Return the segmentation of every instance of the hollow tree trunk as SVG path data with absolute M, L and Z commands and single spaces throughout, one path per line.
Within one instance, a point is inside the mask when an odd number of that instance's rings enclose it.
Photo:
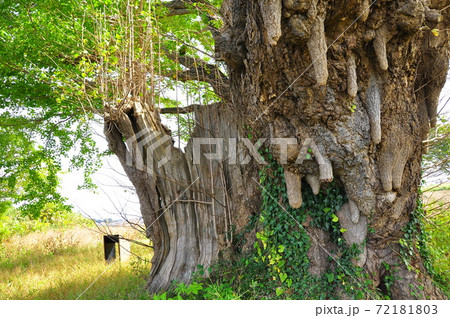
M 224 0 L 222 8 L 225 24 L 215 38 L 217 55 L 225 60 L 229 68 L 230 89 L 228 102 L 195 109 L 197 124 L 193 138 L 238 138 L 225 144 L 225 157 L 232 157 L 235 147 L 246 156 L 246 148 L 238 137 L 244 134 L 243 127 L 249 127 L 263 138 L 295 138 L 299 146 L 288 147 L 287 162 L 278 157 L 285 170 L 289 202 L 294 208 L 302 204 L 301 179 L 305 179 L 316 193 L 321 185 L 337 178 L 343 184 L 349 201 L 339 212 L 339 220 L 348 233 L 344 236 L 348 243 L 361 243 L 367 239 L 367 244 L 357 264 L 371 273 L 375 286 L 382 285 L 385 274 L 383 264 L 403 264 L 397 255 L 399 250 L 398 240 L 415 207 L 420 179 L 422 144 L 431 125 L 436 123 L 437 98 L 444 83 L 448 66 L 448 31 L 442 31 L 438 37 L 432 34 L 433 29 L 447 30 L 450 24 L 444 13 L 448 11 L 449 0 L 412 0 L 396 1 L 342 0 L 329 1 L 321 0 Z M 207 160 L 203 154 L 216 153 L 218 145 L 201 145 L 200 165 L 194 163 L 197 144 L 191 140 L 184 153 L 174 147 L 168 131 L 161 124 L 158 111 L 144 98 L 126 102 L 128 106 L 110 111 L 105 120 L 105 132 L 111 149 L 119 158 L 139 197 L 143 219 L 155 249 L 148 288 L 153 292 L 166 289 L 173 280 L 187 282 L 198 265 L 209 266 L 232 245 L 234 232 L 244 228 L 250 216 L 259 212 L 260 196 L 257 164 L 235 165 L 231 160 Z M 411 298 L 411 292 L 424 286 L 421 297 L 442 297 L 428 278 L 401 265 L 391 293 L 394 298 Z M 319 246 L 332 246 L 328 234 L 315 228 L 316 239 L 310 243 L 311 271 L 318 275 L 326 270 L 326 258 Z M 304 164 L 296 160 L 304 145 L 311 149 L 315 160 Z M 280 148 L 273 145 L 272 152 L 281 156 Z M 420 259 L 416 266 L 424 272 Z M 375 232 L 368 233 L 369 223 Z
M 383 262 L 391 265 L 400 264 L 398 239 L 402 237 L 402 227 L 407 223 L 416 204 L 421 168 L 422 142 L 426 137 L 430 127 L 436 124 L 436 111 L 439 94 L 444 84 L 448 67 L 448 31 L 449 25 L 448 15 L 450 1 L 434 0 L 375 1 L 363 0 L 342 1 L 307 0 L 265 0 L 259 1 L 225 0 L 226 20 L 223 37 L 216 40 L 217 50 L 230 65 L 230 84 L 234 110 L 262 136 L 296 138 L 299 145 L 315 143 L 316 170 L 312 172 L 309 166 L 296 163 L 296 155 L 283 164 L 286 171 L 287 187 L 290 203 L 293 207 L 299 203 L 296 198 L 301 194 L 300 182 L 295 179 L 319 180 L 323 183 L 339 178 L 344 185 L 349 201 L 339 212 L 341 225 L 348 230 L 345 237 L 348 242 L 360 243 L 367 237 L 367 245 L 358 263 L 370 272 L 376 285 L 383 285 L 384 271 Z M 425 275 L 409 271 L 401 264 L 397 275 L 403 278 L 396 281 L 392 288 L 392 296 L 399 299 L 412 297 L 412 291 L 425 287 L 420 297 L 442 297 Z M 375 232 L 367 235 L 368 220 Z M 420 260 L 416 266 L 424 272 Z
M 244 167 L 217 160 L 208 160 L 206 155 L 220 153 L 214 144 L 219 136 L 224 140 L 223 157 L 247 156 L 241 141 L 237 138 L 240 130 L 238 121 L 230 110 L 220 103 L 196 108 L 195 113 L 197 125 L 192 136 L 198 143 L 189 142 L 184 152 L 173 146 L 173 141 L 167 129 L 161 124 L 159 112 L 141 100 L 134 100 L 124 109 L 118 109 L 105 120 L 105 132 L 110 148 L 118 157 L 127 175 L 135 186 L 148 236 L 153 242 L 154 254 L 148 287 L 152 293 L 167 289 L 172 281 L 188 283 L 198 264 L 207 268 L 218 260 L 220 251 L 222 258 L 228 258 L 234 233 L 239 231 L 247 225 L 249 217 L 258 212 L 259 198 L 259 188 L 251 182 L 252 178 L 257 178 L 257 167 L 251 162 Z

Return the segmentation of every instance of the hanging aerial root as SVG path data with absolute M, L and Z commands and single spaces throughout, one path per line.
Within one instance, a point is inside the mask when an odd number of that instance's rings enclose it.
M 278 41 L 282 34 L 281 27 L 282 5 L 282 0 L 261 0 L 260 3 L 261 12 L 264 24 L 268 44 L 272 46 L 276 46 Z
M 393 157 L 391 153 L 386 153 L 388 154 L 383 154 L 380 161 L 380 177 L 383 189 L 386 192 L 391 192 L 392 190 L 392 183 Z
M 356 62 L 354 54 L 351 54 L 347 62 L 347 91 L 349 96 L 353 98 L 356 97 L 358 91 L 357 74 L 356 66 Z
M 318 86 L 325 86 L 327 83 L 329 72 L 328 74 L 327 55 L 327 46 L 325 34 L 324 19 L 321 17 L 317 16 L 313 22 L 311 26 L 311 36 L 308 42 L 308 48 L 311 58 L 313 65 L 315 76 L 316 81 Z
M 338 217 L 341 228 L 347 230 L 342 234 L 347 244 L 351 246 L 354 244 L 360 245 L 364 242 L 367 235 L 367 228 L 368 224 L 366 215 L 359 217 L 358 222 L 354 223 L 354 218 L 352 214 L 352 201 L 349 201 L 349 203 L 344 204 L 341 208 L 336 214 Z M 361 267 L 365 264 L 367 257 L 367 251 L 365 245 L 362 252 L 359 256 L 359 259 L 354 261 L 355 265 Z
M 363 0 L 363 1 L 360 8 L 360 18 L 361 22 L 365 22 L 367 19 L 370 13 L 370 9 L 371 1 L 369 0 Z
M 319 178 L 320 182 L 331 182 L 333 179 L 333 169 L 331 163 L 326 156 L 322 155 L 321 151 L 319 149 L 313 139 L 308 137 L 305 140 L 297 158 L 296 164 L 302 165 L 305 155 L 308 151 L 308 148 L 312 152 L 319 166 Z
M 319 178 L 321 182 L 331 182 L 333 179 L 333 171 L 331 163 L 326 157 L 322 155 L 316 144 L 313 142 L 311 142 L 310 146 L 318 164 L 319 164 L 319 174 L 320 174 Z
M 333 171 L 331 163 L 327 158 L 323 158 L 323 163 L 319 163 L 320 181 L 323 182 L 332 182 L 333 180 Z
M 385 71 L 388 70 L 389 66 L 387 55 L 388 32 L 385 26 L 382 26 L 381 28 L 376 31 L 376 35 L 373 43 L 378 62 L 381 69 Z
M 360 213 L 357 205 L 354 201 L 350 200 L 349 201 L 349 208 L 351 219 L 351 221 L 355 224 L 357 224 L 359 221 L 360 217 Z
M 344 173 L 339 175 L 339 177 L 343 184 L 349 201 L 353 201 L 355 203 L 360 215 L 370 216 L 373 212 L 376 206 L 376 199 L 371 179 L 373 178 L 372 173 L 368 167 L 363 169 L 359 169 L 349 174 Z M 356 216 L 356 212 L 354 215 Z
M 298 174 L 293 173 L 287 170 L 285 170 L 285 179 L 286 185 L 289 204 L 292 208 L 296 209 L 301 207 L 302 203 L 301 180 L 301 176 Z
M 381 180 L 384 191 L 389 192 L 393 189 L 397 190 L 401 188 L 402 180 L 405 167 L 412 150 L 411 145 L 403 143 L 397 138 L 393 137 L 388 140 L 385 146 L 381 150 L 381 155 L 379 164 Z M 401 132 L 400 134 L 397 136 L 401 136 Z
M 406 155 L 405 157 L 401 156 L 397 156 L 396 160 L 395 160 L 393 169 L 392 174 L 392 185 L 393 189 L 398 190 L 401 188 L 402 181 L 404 170 L 408 158 Z
M 306 180 L 307 182 L 310 186 L 312 190 L 314 195 L 320 194 L 319 193 L 321 184 L 318 176 L 312 174 L 308 174 L 306 177 Z
M 430 120 L 430 128 L 434 128 L 437 124 L 438 110 L 440 91 L 437 87 L 426 87 L 425 90 L 426 93 L 426 97 L 427 113 Z
M 381 141 L 381 90 L 380 85 L 374 76 L 370 76 L 369 85 L 368 89 L 366 93 L 366 102 L 367 110 L 369 117 L 371 128 L 371 133 L 372 139 L 375 144 L 379 144 Z

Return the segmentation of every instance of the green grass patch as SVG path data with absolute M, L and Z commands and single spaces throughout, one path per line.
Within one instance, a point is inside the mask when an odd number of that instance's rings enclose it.
M 36 232 L 23 237 L 12 237 L 3 243 L 0 249 L 0 299 L 65 299 L 69 300 L 78 299 L 94 299 L 98 300 L 109 299 L 151 299 L 150 295 L 144 289 L 150 267 L 151 249 L 132 244 L 131 251 L 138 256 L 132 256 L 130 261 L 123 263 L 117 261 L 111 265 L 106 264 L 103 257 L 103 247 L 101 243 L 101 236 L 85 229 L 77 229 L 70 231 Z M 70 242 L 58 241 L 76 233 L 80 234 Z
M 427 207 L 429 211 L 426 217 L 425 229 L 429 236 L 428 246 L 430 259 L 435 273 L 435 279 L 445 294 L 450 298 L 450 215 L 449 202 L 447 198 L 447 202 L 439 200 L 440 201 L 435 202 Z
M 91 220 L 86 219 L 82 215 L 66 210 L 61 211 L 57 210 L 52 210 L 51 212 L 45 213 L 38 219 L 34 219 L 29 216 L 23 214 L 18 210 L 11 207 L 0 213 L 0 241 L 4 240 L 15 235 L 25 235 L 32 232 L 41 231 L 52 229 L 72 228 L 77 226 L 92 227 L 94 226 Z

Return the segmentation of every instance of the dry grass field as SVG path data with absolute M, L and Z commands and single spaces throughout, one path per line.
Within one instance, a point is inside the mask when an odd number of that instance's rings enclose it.
M 94 228 L 75 228 L 64 230 L 50 230 L 43 232 L 35 232 L 22 236 L 13 236 L 2 242 L 0 249 L 0 299 L 132 299 L 149 297 L 144 290 L 145 278 L 149 270 L 149 261 L 151 257 L 151 249 L 135 244 L 131 244 L 132 258 L 127 262 L 116 261 L 109 265 L 105 263 L 103 254 L 102 235 Z M 125 237 L 149 244 L 138 232 L 126 227 L 111 228 L 114 234 L 120 234 Z
M 132 256 L 129 261 L 106 264 L 103 253 L 102 234 L 96 228 L 79 226 L 74 228 L 48 229 L 44 231 L 36 231 L 23 235 L 14 235 L 0 241 L 0 299 L 148 299 L 153 299 L 144 289 L 146 280 L 150 269 L 151 249 L 137 244 L 131 243 Z M 424 192 L 423 200 L 427 211 L 425 226 L 429 234 L 429 247 L 431 261 L 443 287 L 450 285 L 450 247 L 448 243 L 450 239 L 450 190 L 447 186 Z M 148 244 L 148 240 L 135 230 L 125 226 L 110 228 L 111 233 Z M 450 294 L 447 287 L 446 293 Z

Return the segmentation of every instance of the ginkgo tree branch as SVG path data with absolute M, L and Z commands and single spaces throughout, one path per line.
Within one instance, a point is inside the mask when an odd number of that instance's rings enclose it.
M 427 144 L 434 143 L 449 138 L 450 134 L 450 132 L 448 133 L 447 133 L 443 135 L 432 138 L 432 139 L 425 140 L 421 143 Z
M 172 0 L 174 1 L 164 2 L 161 4 L 168 9 L 169 9 L 169 14 L 168 12 L 167 16 L 172 16 L 189 14 L 193 13 L 192 6 L 192 5 L 199 4 L 205 4 L 205 5 L 209 4 L 207 1 L 203 0 Z
M 178 107 L 164 108 L 160 108 L 160 113 L 163 114 L 185 114 L 194 112 L 195 108 L 200 107 L 202 107 L 202 105 L 198 104 L 193 104 L 183 107 Z
M 168 58 L 184 66 L 188 70 L 176 71 L 166 71 L 163 75 L 172 79 L 176 79 L 180 81 L 202 81 L 211 85 L 215 93 L 222 98 L 227 100 L 229 87 L 228 84 L 228 77 L 223 73 L 220 70 L 216 65 L 209 64 L 202 60 L 190 57 L 185 55 L 181 56 L 171 53 L 167 53 Z

